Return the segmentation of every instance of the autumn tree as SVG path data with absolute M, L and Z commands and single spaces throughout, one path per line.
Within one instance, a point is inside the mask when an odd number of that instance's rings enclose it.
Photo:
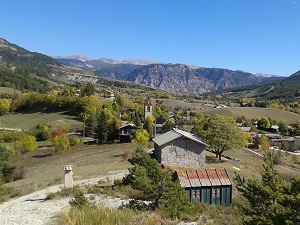
M 265 130 L 269 129 L 271 125 L 270 126 L 270 122 L 268 118 L 261 118 L 263 119 L 259 119 L 257 122 L 257 125 L 259 129 Z
M 209 145 L 214 151 L 217 157 L 221 160 L 222 153 L 225 151 L 245 146 L 245 139 L 242 132 L 236 125 L 234 118 L 226 116 L 216 114 L 209 118 L 206 126 L 205 127 L 205 131 L 204 135 L 206 141 Z
M 154 131 L 154 122 L 155 118 L 152 116 L 148 116 L 144 122 L 143 129 L 147 131 L 150 137 L 153 137 Z
M 60 134 L 62 135 L 58 135 L 54 136 L 52 143 L 52 146 L 56 152 L 60 151 L 61 150 L 69 150 L 70 148 L 70 142 L 68 136 L 65 134 Z
M 270 146 L 270 142 L 269 144 L 267 137 L 263 135 L 262 135 L 260 139 L 260 144 L 261 148 L 264 152 L 269 150 Z
M 22 135 L 18 137 L 14 144 L 15 149 L 18 151 L 22 153 L 30 152 L 36 150 L 37 148 L 36 138 L 34 136 L 30 135 Z
M 11 100 L 7 99 L 3 99 L 5 98 L 1 99 L 0 100 L 0 116 L 8 114 L 10 110 Z
M 140 130 L 135 130 L 133 133 L 133 137 L 134 137 L 131 142 L 132 142 L 132 144 L 136 146 L 137 149 L 143 149 L 147 146 L 149 139 L 149 135 L 147 131 L 143 129 L 138 129 Z

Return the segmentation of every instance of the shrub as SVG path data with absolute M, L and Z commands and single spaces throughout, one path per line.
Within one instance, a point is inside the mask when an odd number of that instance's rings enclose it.
M 68 150 L 70 149 L 70 145 L 69 138 L 68 139 L 67 135 L 63 134 L 61 135 L 57 135 L 53 138 L 52 145 L 54 149 L 56 152 L 62 150 Z
M 16 150 L 22 153 L 30 152 L 36 150 L 37 148 L 36 138 L 34 136 L 30 135 L 21 135 L 23 136 L 19 136 L 15 142 L 14 146 Z
M 84 195 L 85 194 L 81 191 L 79 191 L 74 194 L 74 198 L 69 201 L 69 203 L 72 207 L 80 209 L 87 206 L 90 206 L 91 203 L 89 201 Z
M 49 139 L 50 137 L 50 131 L 48 130 L 43 130 L 39 132 L 36 137 L 39 141 L 45 141 Z
M 83 143 L 83 140 L 82 139 L 75 136 L 71 136 L 73 137 L 69 137 L 69 140 L 70 146 L 77 146 Z

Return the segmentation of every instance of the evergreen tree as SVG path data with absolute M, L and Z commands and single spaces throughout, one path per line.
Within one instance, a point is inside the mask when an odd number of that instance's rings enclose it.
M 234 181 L 238 190 L 247 201 L 248 205 L 242 208 L 244 215 L 243 224 L 248 225 L 285 225 L 300 224 L 300 216 L 299 212 L 300 206 L 300 180 L 297 176 L 293 178 L 290 184 L 286 183 L 282 175 L 275 170 L 274 165 L 274 151 L 269 151 L 265 153 L 265 159 L 266 163 L 261 172 L 261 179 L 254 178 L 246 180 L 238 175 L 235 176 Z
M 155 159 L 152 159 L 148 153 L 141 149 L 137 149 L 132 157 L 129 161 L 133 166 L 129 171 L 129 175 L 125 178 L 124 177 L 124 182 L 130 184 L 133 189 L 140 191 L 140 194 L 137 200 L 141 200 L 150 201 L 152 205 L 153 209 L 157 209 L 161 210 L 166 213 L 169 217 L 174 218 L 178 218 L 182 213 L 186 213 L 190 210 L 191 204 L 185 191 L 180 185 L 178 180 L 172 180 L 172 170 L 163 171 L 160 166 Z
M 111 121 L 111 122 L 108 129 L 109 129 L 108 134 L 107 141 L 112 141 L 119 140 L 119 130 L 121 123 L 122 122 L 115 118 L 114 117 Z

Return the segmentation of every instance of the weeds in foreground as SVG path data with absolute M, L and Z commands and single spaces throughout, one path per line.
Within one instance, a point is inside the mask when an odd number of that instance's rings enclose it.
M 78 191 L 79 191 L 79 187 L 77 186 L 72 187 L 74 188 L 64 188 L 56 192 L 51 192 L 47 193 L 46 200 L 54 199 L 58 199 L 63 197 L 67 197 L 71 196 Z
M 3 202 L 4 202 L 12 198 L 18 197 L 31 193 L 36 190 L 31 186 L 26 186 L 21 189 L 17 189 L 9 186 L 2 186 L 2 189 L 0 197 L 0 203 Z
M 121 210 L 117 209 L 112 209 L 106 208 L 102 205 L 96 207 L 84 207 L 81 209 L 72 208 L 69 212 L 60 214 L 57 218 L 55 222 L 58 224 L 73 225 L 86 225 L 84 224 L 93 225 L 97 225 L 101 224 L 110 225 L 120 224 L 125 225 L 133 225 L 137 224 L 142 225 L 157 225 L 162 224 L 169 225 L 173 225 L 178 224 L 178 222 L 172 221 L 163 220 L 159 215 L 151 212 L 136 212 L 132 210 L 128 209 Z

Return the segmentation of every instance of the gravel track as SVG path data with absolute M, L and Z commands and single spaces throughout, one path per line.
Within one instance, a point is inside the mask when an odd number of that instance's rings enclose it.
M 68 202 L 71 198 L 69 197 L 56 200 L 47 200 L 45 199 L 48 193 L 52 192 L 56 192 L 62 189 L 64 185 L 56 185 L 32 193 L 27 195 L 12 199 L 0 205 L 0 225 L 22 225 L 26 224 L 31 225 L 41 225 L 50 224 L 53 219 L 58 213 L 70 208 Z M 112 175 L 103 176 L 87 180 L 74 181 L 74 185 L 84 186 L 97 184 L 100 179 L 108 179 L 112 181 L 116 179 L 121 179 L 125 175 L 128 170 L 122 171 L 117 171 L 111 174 Z M 119 199 L 106 197 L 103 196 L 96 199 L 102 203 L 109 207 L 117 207 L 121 205 L 124 201 Z

